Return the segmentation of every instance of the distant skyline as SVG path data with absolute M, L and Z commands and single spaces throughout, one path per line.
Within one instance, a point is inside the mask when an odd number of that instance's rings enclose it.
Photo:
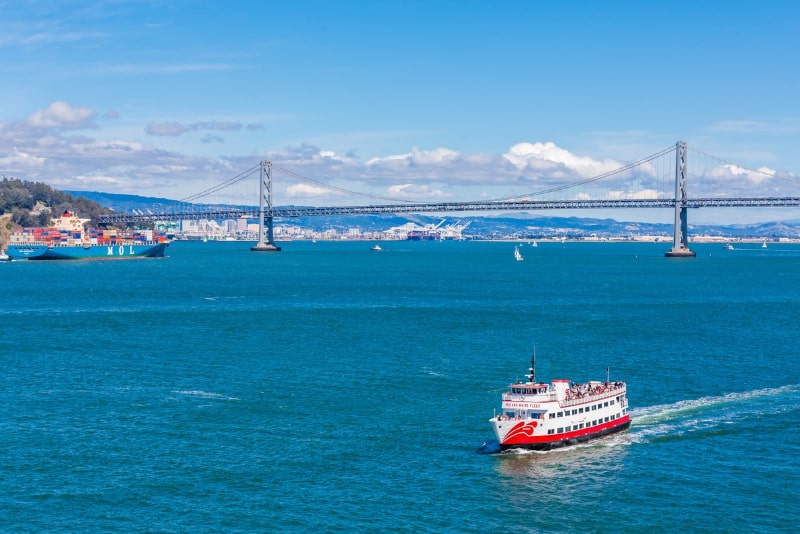
M 0 0 L 0 175 L 47 183 L 56 188 L 182 199 L 230 178 L 266 159 L 308 178 L 349 190 L 414 201 L 476 200 L 535 192 L 593 177 L 660 151 L 682 140 L 743 169 L 690 152 L 690 172 L 705 173 L 690 184 L 690 192 L 800 196 L 800 83 L 800 4 L 793 2 L 672 2 L 667 5 L 628 1 L 602 2 L 469 1 L 378 1 L 214 2 L 119 0 L 46 2 Z M 692 212 L 692 223 L 800 219 L 800 212 L 778 207 L 771 210 L 734 209 Z M 623 213 L 571 211 L 570 216 L 610 216 L 622 220 L 671 221 L 671 212 L 627 210 Z M 650 195 L 660 178 L 643 168 L 619 184 L 619 195 L 635 186 L 638 195 Z M 307 203 L 314 190 L 281 177 L 280 200 Z

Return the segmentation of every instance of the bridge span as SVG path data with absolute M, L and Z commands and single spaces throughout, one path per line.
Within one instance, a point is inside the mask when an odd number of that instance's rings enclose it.
M 502 201 L 496 202 L 488 201 L 440 203 L 398 204 L 355 206 L 311 207 L 279 207 L 264 211 L 264 217 L 285 218 L 324 216 L 390 214 L 467 212 L 480 211 L 508 211 L 572 209 L 631 208 L 673 208 L 681 202 L 673 199 L 621 199 L 615 200 Z M 177 211 L 143 214 L 119 214 L 101 215 L 98 220 L 102 224 L 148 223 L 181 220 L 202 220 L 213 219 L 258 218 L 260 214 L 258 209 L 244 209 L 226 208 L 207 210 Z M 684 204 L 688 209 L 710 207 L 800 207 L 800 197 L 782 197 L 778 198 L 701 198 L 687 199 Z
M 259 222 L 259 243 L 250 250 L 261 251 L 280 251 L 273 238 L 273 218 L 287 218 L 321 216 L 385 214 L 470 212 L 483 211 L 531 211 L 561 209 L 641 208 L 670 208 L 675 210 L 674 237 L 673 249 L 664 254 L 669 257 L 694 257 L 695 253 L 688 248 L 688 210 L 707 207 L 800 207 L 800 197 L 734 198 L 689 198 L 686 191 L 687 171 L 686 154 L 687 144 L 680 140 L 676 145 L 675 182 L 675 198 L 572 200 L 508 200 L 457 202 L 382 204 L 359 206 L 303 207 L 274 207 L 272 200 L 272 163 L 264 160 L 260 165 L 260 196 L 258 209 L 244 209 L 232 208 L 177 211 L 141 214 L 131 213 L 103 215 L 99 217 L 99 224 L 138 224 L 182 220 L 257 218 Z

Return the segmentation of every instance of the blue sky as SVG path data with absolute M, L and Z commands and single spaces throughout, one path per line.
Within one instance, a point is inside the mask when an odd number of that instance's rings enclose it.
M 184 198 L 232 177 L 266 158 L 307 178 L 378 196 L 429 201 L 473 200 L 523 194 L 591 177 L 652 154 L 681 140 L 744 168 L 722 165 L 689 183 L 696 196 L 708 191 L 755 196 L 758 190 L 800 196 L 800 130 L 799 87 L 800 4 L 793 2 L 694 2 L 392 1 L 117 1 L 0 1 L 0 174 L 46 183 L 58 188 Z M 300 203 L 309 186 L 294 187 L 289 176 L 275 176 L 277 198 Z M 616 192 L 631 191 L 631 180 L 642 185 L 639 194 L 655 189 L 655 179 L 627 176 Z M 731 218 L 788 218 L 788 210 L 768 213 L 728 213 Z

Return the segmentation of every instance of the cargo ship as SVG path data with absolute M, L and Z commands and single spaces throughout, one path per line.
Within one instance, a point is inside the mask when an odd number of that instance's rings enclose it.
M 407 233 L 407 240 L 412 241 L 437 241 L 441 240 L 441 232 L 434 230 L 412 230 Z
M 64 211 L 59 218 L 53 220 L 50 227 L 25 228 L 10 235 L 5 253 L 13 260 L 83 260 L 122 259 L 163 257 L 169 242 L 165 235 L 150 230 L 140 231 L 126 231 L 85 228 L 90 219 L 84 219 L 69 211 Z
M 631 425 L 625 382 L 609 382 L 607 369 L 606 381 L 591 381 L 581 384 L 574 383 L 566 379 L 553 379 L 550 384 L 537 382 L 535 376 L 535 355 L 533 355 L 526 382 L 513 383 L 502 395 L 501 412 L 489 419 L 501 450 L 517 448 L 537 450 L 548 450 L 587 441 L 627 429 Z

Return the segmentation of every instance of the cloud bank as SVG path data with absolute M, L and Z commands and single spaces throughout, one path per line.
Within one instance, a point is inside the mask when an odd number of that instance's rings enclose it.
M 344 154 L 309 144 L 279 148 L 262 153 L 199 157 L 179 148 L 168 149 L 158 145 L 159 139 L 176 139 L 196 133 L 198 143 L 226 144 L 226 135 L 263 130 L 262 125 L 212 119 L 188 123 L 168 120 L 146 124 L 139 136 L 129 135 L 127 139 L 107 139 L 95 110 L 57 101 L 19 121 L 0 121 L 0 174 L 47 183 L 59 189 L 95 190 L 181 199 L 223 182 L 266 159 L 273 162 L 277 171 L 289 171 L 275 180 L 275 199 L 313 201 L 314 197 L 341 198 L 349 191 L 395 200 L 452 201 L 513 197 L 537 198 L 552 190 L 552 198 L 667 198 L 674 193 L 674 163 L 666 156 L 666 163 L 648 162 L 618 175 L 613 172 L 631 163 L 576 154 L 549 141 L 522 141 L 509 147 L 504 153 L 462 153 L 444 146 L 428 149 L 413 147 L 405 153 L 360 159 L 351 153 Z M 752 170 L 720 163 L 706 168 L 691 179 L 690 191 L 697 196 L 724 191 L 727 196 L 742 195 L 757 188 L 777 195 L 798 184 L 795 176 L 766 168 Z M 116 124 L 123 120 L 117 111 L 107 111 L 101 117 Z M 600 175 L 609 175 L 600 182 L 591 181 Z M 571 189 L 566 186 L 580 182 L 585 185 Z

